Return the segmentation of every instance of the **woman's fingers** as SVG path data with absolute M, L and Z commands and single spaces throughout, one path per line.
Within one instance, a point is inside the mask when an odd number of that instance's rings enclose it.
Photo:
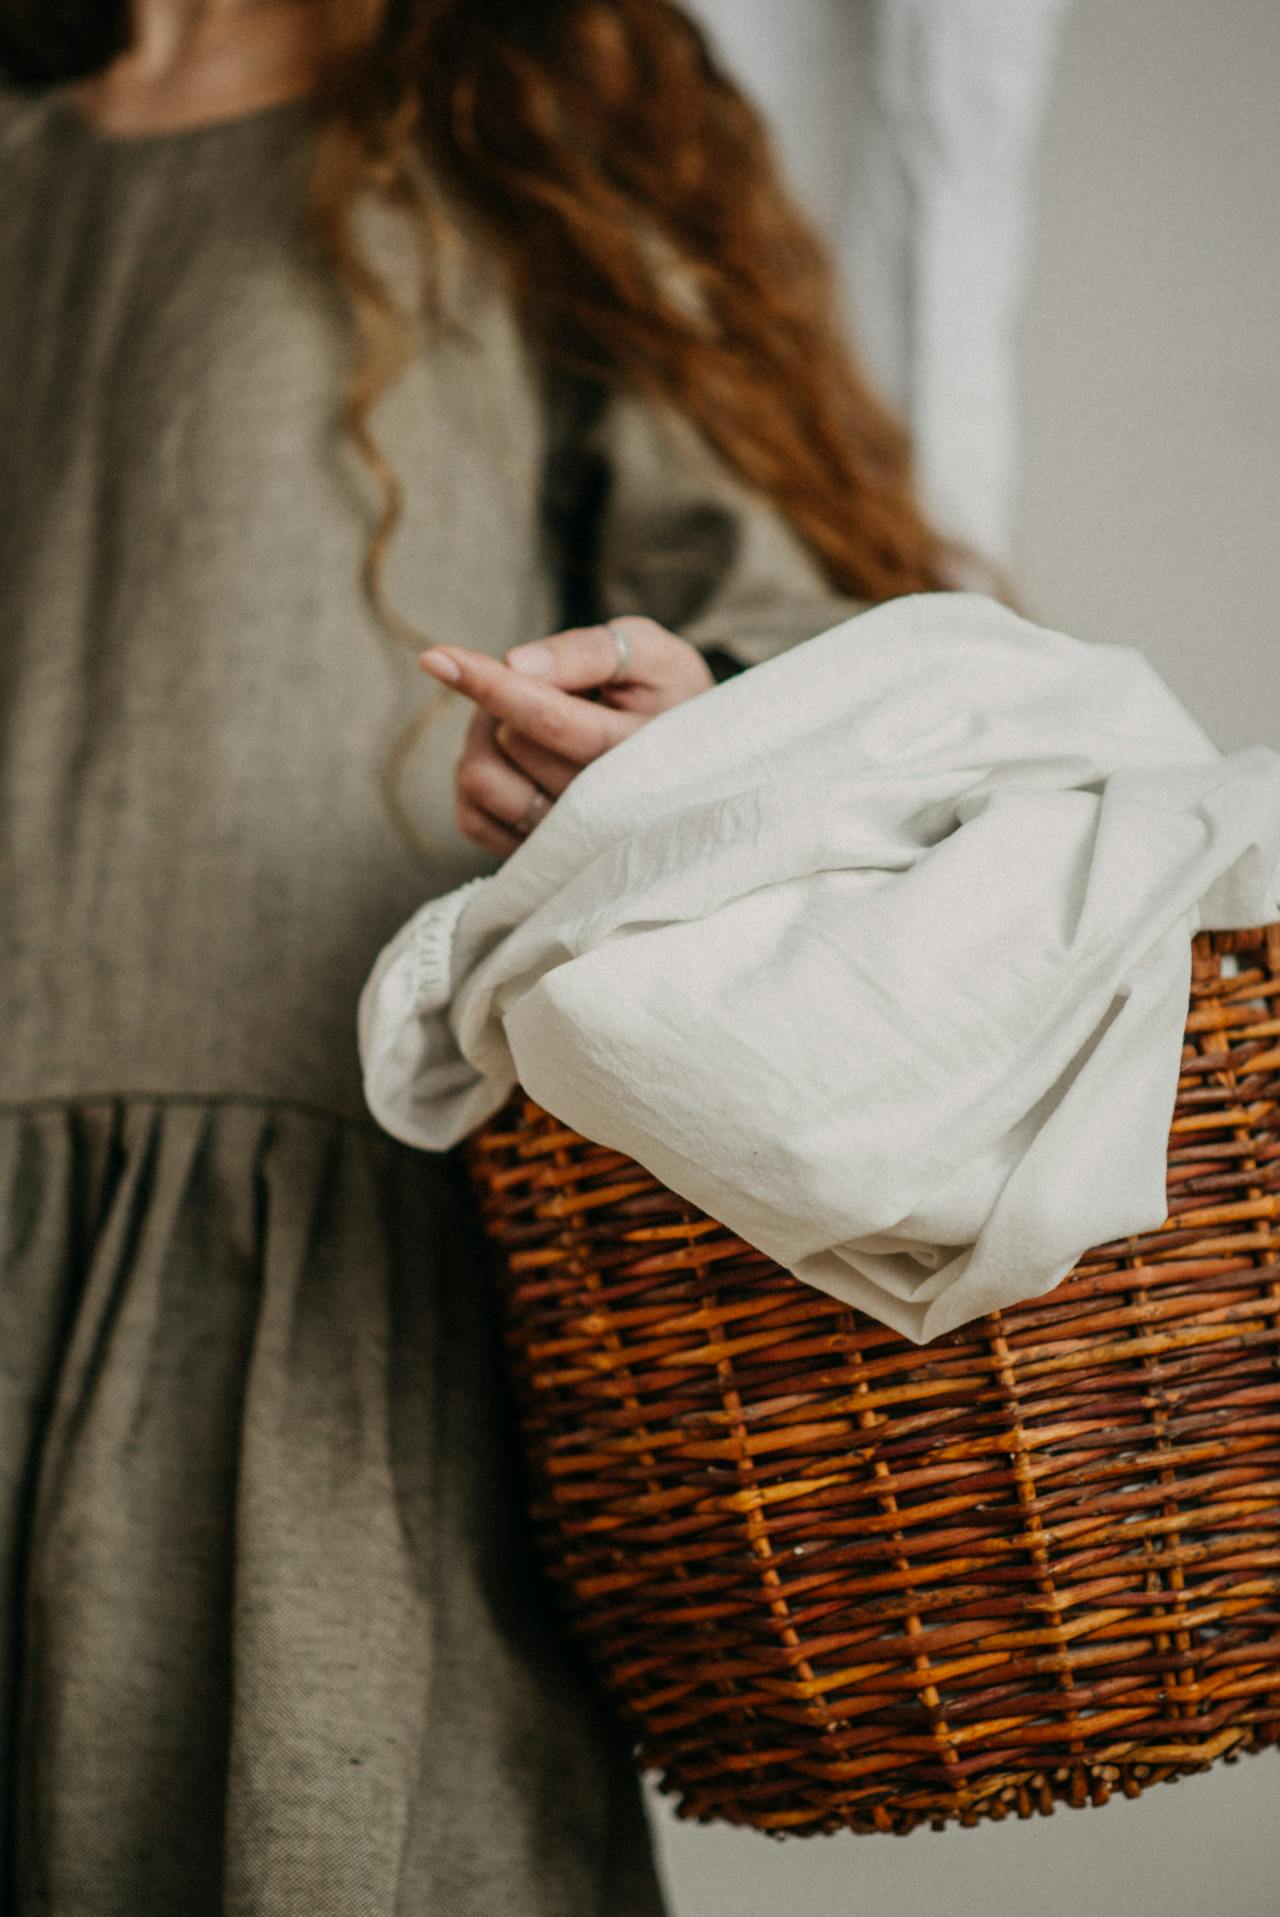
M 479 844 L 505 857 L 528 835 L 516 828 L 540 793 L 553 803 L 582 768 L 622 741 L 652 717 L 715 683 L 698 649 L 647 618 L 628 616 L 615 622 L 628 641 L 625 673 L 618 677 L 619 646 L 607 626 L 577 628 L 512 648 L 506 662 L 462 646 L 433 646 L 420 656 L 421 666 L 476 703 L 455 777 L 456 810 L 461 830 Z M 585 696 L 598 687 L 600 698 Z
M 499 722 L 481 710 L 473 714 L 455 772 L 455 799 L 459 826 L 465 836 L 504 856 L 513 851 L 527 834 L 515 830 L 516 823 L 526 815 L 540 787 L 508 759 L 496 743 L 494 735 Z
M 526 642 L 511 648 L 504 657 L 515 671 L 548 681 L 565 690 L 583 690 L 609 684 L 655 688 L 669 676 L 673 646 L 688 646 L 649 618 L 629 614 L 611 621 L 627 641 L 626 670 L 620 671 L 621 649 L 609 625 L 601 624 L 567 630 L 543 639 Z
M 460 803 L 457 809 L 459 827 L 466 838 L 501 857 L 510 856 L 522 841 L 522 836 L 499 824 L 478 808 Z
M 529 739 L 581 768 L 622 740 L 642 722 L 640 717 L 587 699 L 520 672 L 490 656 L 463 648 L 435 646 L 420 656 L 423 667 L 475 701 L 496 720 L 506 720 Z
M 501 752 L 543 790 L 555 797 L 559 797 L 582 768 L 566 757 L 552 752 L 520 732 L 507 721 L 495 721 L 494 741 Z

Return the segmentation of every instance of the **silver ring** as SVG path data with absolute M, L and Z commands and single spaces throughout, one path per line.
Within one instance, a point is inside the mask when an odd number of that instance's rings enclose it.
M 611 619 L 606 622 L 606 629 L 613 636 L 618 653 L 618 660 L 613 671 L 604 683 L 613 683 L 628 678 L 631 660 L 631 651 L 629 638 L 616 621 Z
M 524 814 L 513 823 L 512 829 L 521 836 L 526 836 L 551 808 L 552 800 L 546 792 L 538 788 Z

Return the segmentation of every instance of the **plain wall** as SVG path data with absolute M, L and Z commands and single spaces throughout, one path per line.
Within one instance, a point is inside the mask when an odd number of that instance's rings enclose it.
M 1039 251 L 1024 340 L 1024 468 L 1015 556 L 1015 576 L 1034 617 L 1082 637 L 1140 645 L 1224 751 L 1255 742 L 1280 747 L 1280 120 L 1280 0 L 1078 0 L 1065 40 L 1043 155 Z M 1100 1810 L 910 1837 L 770 1839 L 754 1833 L 679 1824 L 650 1793 L 674 1917 L 1081 1917 L 1082 1912 L 1123 1912 L 1125 1917 L 1273 1917 L 1280 1908 L 1280 1758 L 1268 1752 Z
M 1280 747 L 1280 88 L 1280 4 L 1271 0 L 1080 0 L 1066 38 L 1042 169 L 1038 264 L 1024 342 L 1025 467 L 1017 540 L 1017 571 L 1040 619 L 1083 637 L 1136 643 L 1144 649 L 1224 751 L 1255 741 Z

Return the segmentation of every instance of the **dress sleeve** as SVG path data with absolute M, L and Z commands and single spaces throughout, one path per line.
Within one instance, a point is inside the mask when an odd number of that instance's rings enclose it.
M 547 526 L 563 591 L 564 625 L 584 624 L 628 612 L 647 615 L 699 647 L 717 679 L 762 661 L 863 611 L 869 602 L 838 593 L 781 515 L 735 476 L 686 417 L 643 398 L 567 382 L 551 388 L 552 427 L 546 493 Z

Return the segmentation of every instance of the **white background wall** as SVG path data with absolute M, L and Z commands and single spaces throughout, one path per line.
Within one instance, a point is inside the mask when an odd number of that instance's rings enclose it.
M 1036 618 L 1083 637 L 1140 644 L 1224 750 L 1251 742 L 1280 743 L 1280 0 L 1078 0 L 1066 34 L 1043 155 L 1040 236 L 1024 349 L 1025 460 L 1015 537 L 1015 576 Z M 1059 1810 L 1052 1818 L 900 1839 L 837 1837 L 775 1842 L 754 1833 L 678 1824 L 651 1798 L 674 1917 L 1069 1917 L 1121 1911 L 1125 1917 L 1275 1917 L 1280 1908 L 1280 1756 L 1269 1752 L 1098 1811 Z M 823 157 L 840 149 L 824 117 L 840 110 L 830 72 L 815 95 L 794 72 L 772 82 L 797 116 L 797 166 L 816 202 L 831 188 Z M 717 0 L 752 11 L 798 0 Z M 802 0 L 827 11 L 841 0 Z

